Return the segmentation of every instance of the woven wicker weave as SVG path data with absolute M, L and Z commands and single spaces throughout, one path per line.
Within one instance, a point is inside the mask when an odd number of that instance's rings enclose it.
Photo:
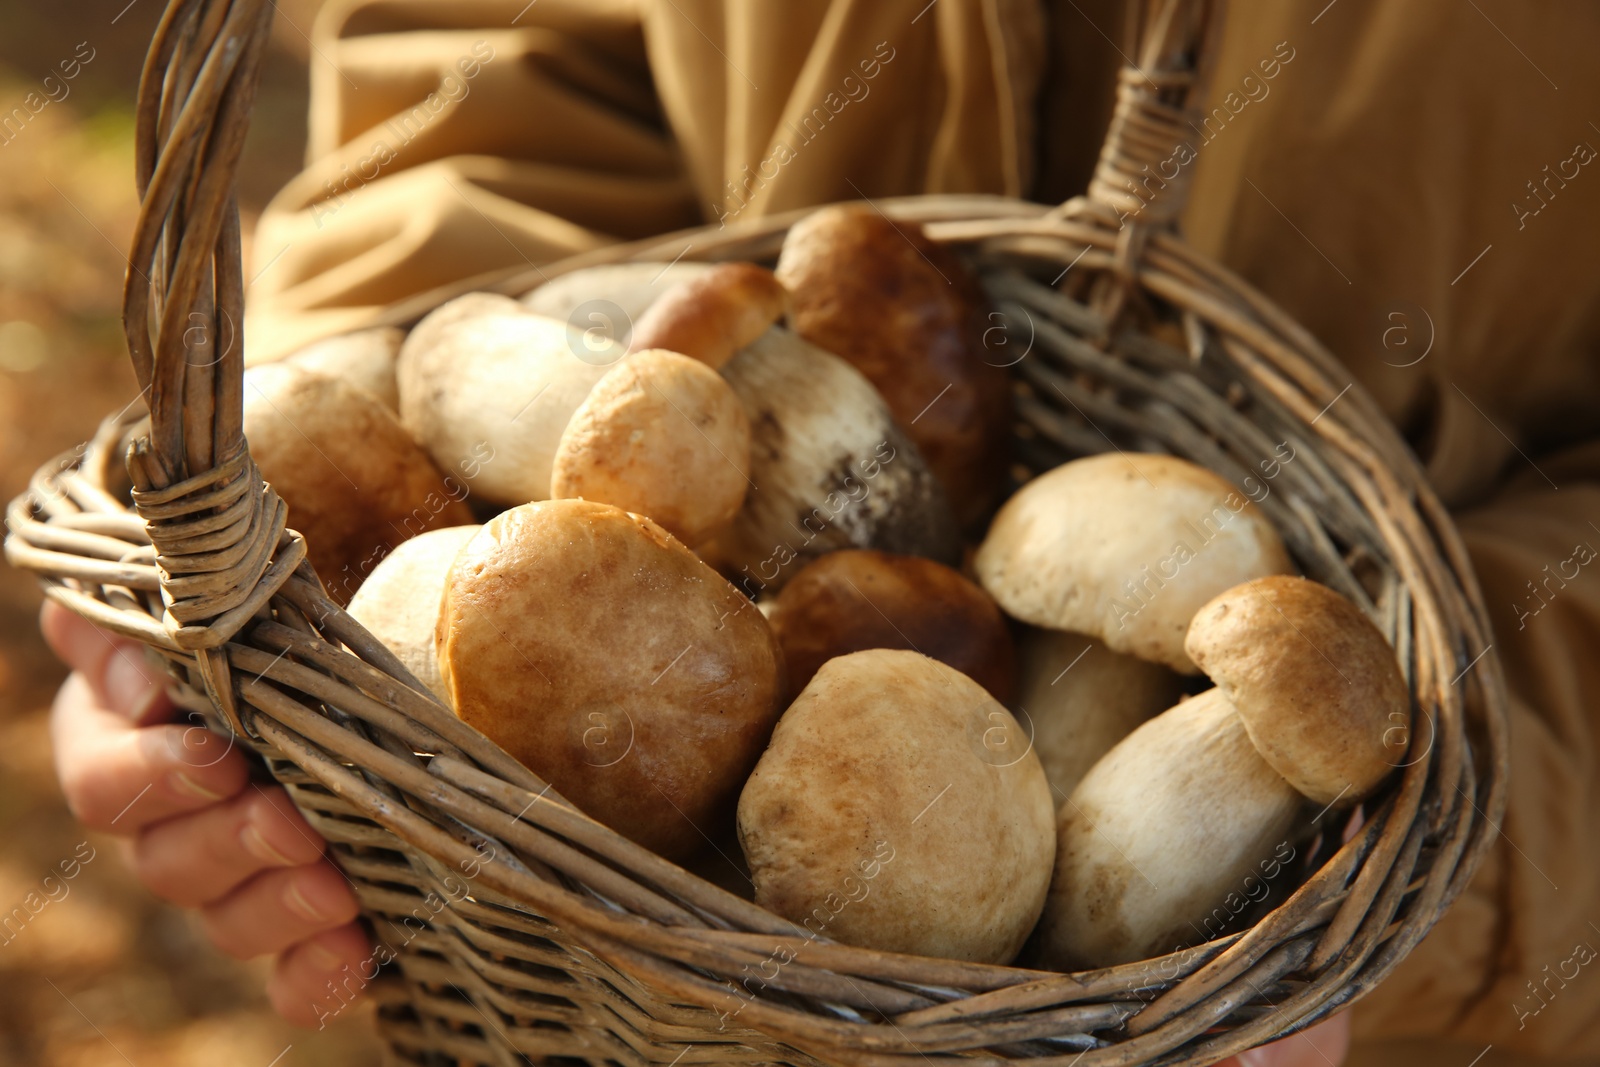
M 258 753 L 331 846 L 393 962 L 376 983 L 384 1037 L 402 1062 L 511 1064 L 548 1056 L 627 1065 L 760 1062 L 894 1065 L 954 1056 L 1086 1066 L 1205 1063 L 1303 1027 L 1365 994 L 1397 964 L 1465 885 L 1496 830 L 1506 792 L 1506 698 L 1480 595 L 1458 536 L 1414 459 L 1376 405 L 1313 338 L 1248 285 L 1185 247 L 1171 228 L 1187 174 L 1165 183 L 1144 180 L 1188 136 L 1195 56 L 1211 23 L 1202 3 L 1166 2 L 1146 24 L 1140 68 L 1123 71 L 1116 118 L 1089 195 L 1057 209 L 995 198 L 909 198 L 875 205 L 955 247 L 979 274 L 997 309 L 991 351 L 1017 375 L 1017 456 L 1032 471 L 1107 448 L 1171 450 L 1251 488 L 1306 572 L 1360 603 L 1393 641 L 1416 699 L 1411 749 L 1348 843 L 1329 833 L 1307 840 L 1293 891 L 1247 929 L 1158 960 L 1069 975 L 888 954 L 829 943 L 679 869 L 584 816 L 442 706 L 323 592 L 280 500 L 261 480 L 242 439 L 239 232 L 233 181 L 272 5 L 269 0 L 172 0 L 151 48 L 139 99 L 137 179 L 143 200 L 126 292 L 127 343 L 149 407 L 107 421 L 90 445 L 46 467 L 9 510 L 8 559 L 39 574 L 48 596 L 165 657 L 180 704 Z M 463 283 L 513 293 L 578 266 L 625 260 L 773 259 L 792 216 L 601 250 L 536 273 Z M 438 292 L 389 312 L 404 325 L 454 292 Z M 1285 443 L 1295 456 L 1267 477 L 1263 465 Z M 769 977 L 767 963 L 780 948 L 795 957 Z

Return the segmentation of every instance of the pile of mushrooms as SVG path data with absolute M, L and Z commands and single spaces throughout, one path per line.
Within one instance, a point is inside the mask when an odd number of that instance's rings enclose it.
M 1129 731 L 1176 702 L 1197 668 L 1184 649 L 1184 633 L 1195 611 L 1210 598 L 1245 580 L 1292 571 L 1292 564 L 1277 533 L 1263 515 L 1230 484 L 1212 472 L 1172 456 L 1121 452 L 1088 457 L 1064 464 L 1029 481 L 1000 509 L 973 560 L 977 579 L 1010 617 L 1024 624 L 1019 702 L 1060 805 L 1092 765 Z
M 1177 457 L 1119 452 L 1072 461 L 1028 481 L 1002 505 L 1011 419 L 1008 378 L 983 358 L 983 295 L 960 258 L 912 225 L 860 207 L 821 209 L 791 229 L 775 264 L 627 263 L 564 274 L 522 298 L 475 292 L 442 305 L 407 331 L 379 328 L 328 340 L 246 375 L 246 432 L 259 467 L 284 497 L 330 593 L 395 653 L 415 684 L 495 741 L 597 821 L 788 919 L 817 939 L 962 960 L 1069 968 L 1125 963 L 1212 935 L 1206 917 L 1279 844 L 1380 787 L 1397 755 L 1383 743 L 1409 712 L 1408 692 L 1386 640 L 1350 601 L 1301 577 L 1270 522 L 1222 477 Z
M 1236 585 L 1201 608 L 1187 628 L 1186 651 L 1216 685 L 1138 727 L 1095 764 L 1060 809 L 1055 873 L 1040 933 L 1041 963 L 1057 968 L 1100 967 L 1149 958 L 1208 938 L 1201 925 L 1288 840 L 1308 801 L 1319 817 L 1368 796 L 1396 765 L 1388 730 L 1408 717 L 1409 695 L 1390 646 L 1371 621 L 1343 596 L 1307 579 L 1275 576 Z

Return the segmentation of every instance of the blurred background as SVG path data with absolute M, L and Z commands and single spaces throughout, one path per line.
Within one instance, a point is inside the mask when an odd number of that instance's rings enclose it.
M 94 857 L 22 929 L 0 933 L 0 1064 L 40 1066 L 287 1067 L 376 1064 L 380 1058 L 363 1010 L 315 1034 L 290 1028 L 273 1014 L 262 993 L 265 963 L 238 964 L 209 949 L 188 916 L 157 902 L 126 873 L 111 839 L 85 833 L 69 815 L 50 769 L 46 711 L 65 673 L 40 639 L 36 624 L 40 598 L 31 576 L 0 566 L 0 913 L 8 913 L 64 861 Z M 152 0 L 82 0 L 69 4 L 0 0 L 0 115 L 9 115 L 31 91 L 50 101 L 21 128 L 0 127 L 0 499 L 14 498 L 38 466 L 89 437 L 100 417 L 125 405 L 136 394 L 119 322 L 121 290 L 137 207 L 133 179 L 133 103 L 145 50 L 164 5 Z M 240 192 L 246 241 L 262 205 L 301 167 L 305 132 L 310 26 L 321 0 L 276 0 L 277 20 L 243 166 Z M 41 79 L 75 56 L 81 73 L 46 96 Z

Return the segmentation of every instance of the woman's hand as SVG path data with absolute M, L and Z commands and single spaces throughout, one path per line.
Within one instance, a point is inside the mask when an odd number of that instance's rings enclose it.
M 1350 1042 L 1350 1015 L 1346 1010 L 1300 1033 L 1221 1061 L 1216 1067 L 1339 1067 L 1346 1059 Z
M 163 673 L 147 663 L 140 644 L 103 632 L 73 613 L 47 601 L 40 624 L 49 646 L 74 670 L 57 695 L 50 718 L 57 773 L 70 809 L 87 827 L 126 838 L 124 854 L 136 876 L 157 896 L 197 912 L 208 938 L 226 954 L 242 959 L 268 954 L 277 956 L 267 991 L 277 1011 L 290 1022 L 311 1027 L 342 1004 L 328 989 L 337 982 L 341 998 L 350 996 L 340 979 L 358 970 L 369 954 L 368 939 L 357 921 L 358 903 L 344 876 L 324 857 L 325 843 L 298 812 L 282 788 L 252 783 L 245 754 L 229 740 L 175 720 Z

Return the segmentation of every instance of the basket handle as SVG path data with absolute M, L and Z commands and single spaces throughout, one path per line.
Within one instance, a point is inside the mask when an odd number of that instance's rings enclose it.
M 1116 105 L 1088 191 L 1088 201 L 1098 209 L 1115 213 L 1118 227 L 1131 220 L 1137 230 L 1173 226 L 1187 199 L 1195 155 L 1193 141 L 1198 129 L 1195 102 L 1202 97 L 1222 27 L 1224 0 L 1137 0 L 1129 7 L 1138 59 L 1119 68 Z
M 135 508 L 145 521 L 157 554 L 168 631 L 183 648 L 214 648 L 228 639 L 278 589 L 304 556 L 303 542 L 285 531 L 286 509 L 251 461 L 242 431 L 242 332 L 243 282 L 235 180 L 273 12 L 272 0 L 170 0 L 154 36 L 141 76 L 136 115 L 136 173 L 141 202 L 124 288 L 123 323 L 133 367 L 150 411 L 149 433 L 134 440 L 127 457 Z

